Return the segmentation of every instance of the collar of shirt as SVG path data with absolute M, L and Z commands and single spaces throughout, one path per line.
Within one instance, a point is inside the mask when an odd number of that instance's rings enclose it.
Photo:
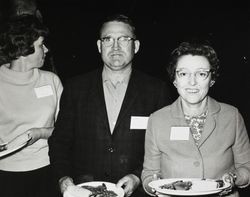
M 132 70 L 132 68 L 130 67 L 123 72 L 121 73 L 115 73 L 104 66 L 102 74 L 103 82 L 104 83 L 109 82 L 107 81 L 111 82 L 115 87 L 118 83 L 125 83 L 127 86 L 128 84 Z

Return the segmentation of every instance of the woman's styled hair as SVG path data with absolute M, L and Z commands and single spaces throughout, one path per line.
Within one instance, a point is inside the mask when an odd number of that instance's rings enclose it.
M 205 43 L 195 42 L 182 42 L 177 48 L 172 51 L 170 58 L 170 62 L 167 68 L 168 73 L 171 81 L 173 82 L 175 79 L 175 75 L 176 71 L 177 63 L 180 58 L 181 57 L 185 55 L 202 56 L 206 58 L 209 62 L 211 67 L 211 77 L 214 82 L 219 75 L 218 71 L 219 67 L 219 60 L 215 51 L 211 46 Z
M 35 50 L 33 44 L 40 36 L 45 37 L 47 37 L 49 32 L 48 28 L 36 17 L 32 15 L 21 15 L 23 16 L 18 16 L 10 19 L 5 25 L 2 29 L 0 33 L 0 56 L 1 62 L 4 61 L 3 63 L 9 63 L 13 60 L 17 59 L 21 56 L 26 56 L 30 54 L 34 53 Z

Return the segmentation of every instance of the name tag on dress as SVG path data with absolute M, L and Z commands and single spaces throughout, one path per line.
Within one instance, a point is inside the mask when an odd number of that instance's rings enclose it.
M 189 140 L 189 134 L 190 128 L 188 127 L 171 127 L 170 140 Z
M 147 128 L 148 118 L 150 117 L 138 116 L 131 116 L 130 129 L 145 129 Z
M 40 98 L 49 96 L 53 95 L 53 91 L 51 85 L 44 85 L 46 86 L 37 87 L 39 88 L 34 88 L 36 96 L 38 97 L 36 98 Z

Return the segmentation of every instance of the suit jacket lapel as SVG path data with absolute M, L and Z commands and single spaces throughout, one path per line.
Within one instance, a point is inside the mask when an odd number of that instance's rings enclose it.
M 214 117 L 214 116 L 220 109 L 220 107 L 216 101 L 210 97 L 208 97 L 208 113 L 206 121 L 204 127 L 202 135 L 200 140 L 199 147 L 205 142 L 212 133 L 215 128 L 216 124 Z
M 181 104 L 181 100 L 180 95 L 176 100 L 171 106 L 171 113 L 174 121 L 172 123 L 171 128 L 172 126 L 183 127 L 189 127 L 184 117 L 184 115 Z M 191 131 L 189 133 L 189 143 L 191 144 L 190 148 L 193 148 L 194 151 L 196 151 L 198 150 L 196 144 L 195 146 L 195 141 L 192 136 Z
M 203 131 L 198 147 L 202 146 L 211 134 L 215 128 L 216 123 L 214 117 L 214 116 L 220 109 L 220 107 L 216 101 L 210 97 L 208 97 L 208 114 L 204 127 Z M 173 117 L 177 118 L 179 124 L 187 125 L 187 124 L 184 117 L 181 105 L 181 103 L 180 96 L 174 103 L 172 106 L 173 106 L 172 110 L 171 114 L 172 112 Z M 192 134 L 190 133 L 192 143 L 196 144 L 192 136 L 191 136 Z
M 215 122 L 214 118 L 210 115 L 208 115 L 205 123 L 203 131 L 201 137 L 199 144 L 199 147 L 202 146 L 202 145 L 208 138 L 212 133 L 215 128 Z
M 114 131 L 115 132 L 116 127 L 117 127 L 123 118 L 124 114 L 125 116 L 129 110 L 132 106 L 138 94 L 139 79 L 138 73 L 134 70 L 132 70 L 131 76 L 129 81 L 125 96 L 121 107 L 120 113 L 119 113 L 117 121 L 115 126 Z
M 90 98 L 90 103 L 93 103 L 92 107 L 95 109 L 96 113 L 97 122 L 99 122 L 104 125 L 105 125 L 106 130 L 111 134 L 109 125 L 107 112 L 106 107 L 105 99 L 104 94 L 102 76 L 102 69 L 98 69 L 97 72 L 96 78 L 93 78 L 92 83 L 92 85 L 90 93 L 91 94 L 89 98 Z M 90 107 L 89 105 L 88 107 Z

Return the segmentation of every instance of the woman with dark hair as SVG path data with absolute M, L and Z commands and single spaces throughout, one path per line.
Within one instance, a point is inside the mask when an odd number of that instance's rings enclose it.
M 29 15 L 20 16 L 12 18 L 6 25 L 1 32 L 0 37 L 0 57 L 4 63 L 0 68 L 0 137 L 1 141 L 7 143 L 2 152 L 2 157 L 0 157 L 0 174 L 1 196 L 16 197 L 42 197 L 54 196 L 53 192 L 49 158 L 48 153 L 48 145 L 47 141 L 53 131 L 54 125 L 59 109 L 59 100 L 63 89 L 62 84 L 58 76 L 51 72 L 41 70 L 48 50 L 44 43 L 45 38 L 48 36 L 48 29 L 35 16 Z M 4 151 L 8 151 L 8 154 L 4 155 Z
M 40 20 L 42 23 L 43 21 L 43 17 L 41 12 L 38 6 L 38 1 L 36 0 L 9 0 L 6 7 L 8 7 L 6 17 L 9 18 L 14 18 L 20 16 L 26 15 L 30 15 L 34 16 Z M 50 48 L 50 53 L 47 54 L 46 59 L 42 68 L 42 70 L 45 70 L 53 72 L 57 74 L 57 70 L 54 62 L 54 58 Z M 47 48 L 49 43 L 47 41 Z
M 227 104 L 219 102 L 207 95 L 209 90 L 214 84 L 218 75 L 219 62 L 215 50 L 207 44 L 183 42 L 171 53 L 171 61 L 168 68 L 170 78 L 177 89 L 179 97 L 174 103 L 159 110 L 150 116 L 146 133 L 145 142 L 145 152 L 142 178 L 144 189 L 151 195 L 153 190 L 147 184 L 156 178 L 189 178 L 212 179 L 220 179 L 231 184 L 233 190 L 222 193 L 225 195 L 238 196 L 237 188 L 247 187 L 250 183 L 250 146 L 247 131 L 242 117 L 237 108 Z

